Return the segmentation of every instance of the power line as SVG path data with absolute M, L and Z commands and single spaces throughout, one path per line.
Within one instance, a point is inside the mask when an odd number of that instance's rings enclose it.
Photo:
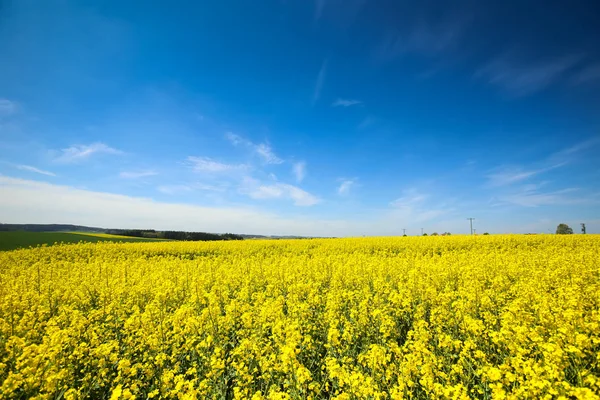
M 472 217 L 466 219 L 470 221 L 470 232 L 472 236 L 473 234 L 473 220 L 475 220 L 475 218 L 470 218 Z

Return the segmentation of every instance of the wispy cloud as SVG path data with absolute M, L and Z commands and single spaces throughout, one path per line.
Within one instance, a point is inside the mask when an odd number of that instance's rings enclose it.
M 195 172 L 202 172 L 217 173 L 237 171 L 244 170 L 248 167 L 244 164 L 227 164 L 219 162 L 207 157 L 200 157 L 190 156 L 186 159 L 190 165 Z
M 354 179 L 343 179 L 337 189 L 337 193 L 341 196 L 345 196 L 349 195 L 352 189 L 356 184 L 356 180 Z
M 44 175 L 49 176 L 55 177 L 56 175 L 55 173 L 37 168 L 32 166 L 26 165 L 16 165 L 15 167 L 20 170 L 22 170 Z
M 591 149 L 600 144 L 600 139 L 596 138 L 588 139 L 554 153 L 549 156 L 544 160 L 537 162 L 537 167 L 532 167 L 526 168 L 518 166 L 502 166 L 489 171 L 486 177 L 488 187 L 497 187 L 506 186 L 522 182 L 539 175 L 567 165 L 573 162 L 576 155 L 584 151 Z
M 460 40 L 464 34 L 466 23 L 465 19 L 455 18 L 438 24 L 430 23 L 421 21 L 408 30 L 402 32 L 398 31 L 389 33 L 376 49 L 376 58 L 382 61 L 387 61 L 404 54 L 410 53 L 414 53 L 426 56 L 436 56 L 444 54 L 457 47 Z
M 315 21 L 320 19 L 322 16 L 325 5 L 326 0 L 315 0 L 315 12 L 314 17 Z
M 268 143 L 264 143 L 256 144 L 251 141 L 231 132 L 227 132 L 225 136 L 235 147 L 241 145 L 249 148 L 257 155 L 267 164 L 280 164 L 285 161 L 277 156 L 271 147 Z
M 202 183 L 195 183 L 191 186 L 195 189 L 203 191 L 216 192 L 222 192 L 226 191 L 229 185 L 226 182 L 222 182 L 217 185 L 213 185 Z
M 545 192 L 539 191 L 536 185 L 528 186 L 524 186 L 517 192 L 499 197 L 498 201 L 526 207 L 533 207 L 557 205 L 563 205 L 584 204 L 589 202 L 592 200 L 583 196 L 571 196 L 571 194 L 580 190 L 577 188 L 570 188 L 554 191 Z
M 263 143 L 256 146 L 255 150 L 258 155 L 268 164 L 280 164 L 284 161 L 278 157 L 273 151 L 271 147 L 267 143 Z
M 377 119 L 371 116 L 368 116 L 362 120 L 357 127 L 357 129 L 364 129 L 368 127 L 373 125 L 377 120 Z
M 129 179 L 136 179 L 153 176 L 158 175 L 158 172 L 150 170 L 146 170 L 148 171 L 124 171 L 120 172 L 119 176 L 120 178 Z
M 341 107 L 339 106 L 345 107 L 349 107 L 354 105 L 358 105 L 362 104 L 362 102 L 358 100 L 357 100 L 338 98 L 332 104 L 333 107 Z
M 488 183 L 489 186 L 494 187 L 503 186 L 512 184 L 526 180 L 541 173 L 546 171 L 547 169 L 528 170 L 524 170 L 520 168 L 516 167 L 503 167 L 505 168 L 498 169 L 491 173 L 487 175 Z
M 391 202 L 392 209 L 391 216 L 407 223 L 420 222 L 418 223 L 429 221 L 446 214 L 450 213 L 452 209 L 443 204 L 433 205 L 428 204 L 428 200 L 432 196 L 425 194 L 414 188 L 403 190 L 402 196 Z
M 324 84 L 326 76 L 328 61 L 327 59 L 323 61 L 316 80 L 313 95 L 313 97 L 312 102 L 314 106 L 319 99 L 321 94 L 322 88 Z
M 414 207 L 415 205 L 423 203 L 429 196 L 426 194 L 424 194 L 413 188 L 403 190 L 403 195 L 390 203 L 391 206 L 399 208 Z
M 294 163 L 292 169 L 295 176 L 297 182 L 299 182 L 299 183 L 303 181 L 306 175 L 306 162 L 302 161 Z
M 190 192 L 192 189 L 190 186 L 186 185 L 162 185 L 157 187 L 157 190 L 162 193 L 166 194 L 171 195 L 181 194 L 186 192 Z
M 566 72 L 573 67 L 581 60 L 580 56 L 572 55 L 541 63 L 531 64 L 527 64 L 510 60 L 506 56 L 495 59 L 475 73 L 475 77 L 479 79 L 485 80 L 490 84 L 497 86 L 513 96 L 526 96 L 542 90 L 563 78 Z
M 13 101 L 4 98 L 0 98 L 0 117 L 2 117 L 10 115 L 16 113 L 17 109 L 17 104 Z
M 600 63 L 595 63 L 597 64 L 590 65 L 584 68 L 577 73 L 573 75 L 571 82 L 576 85 L 581 85 L 600 82 Z
M 339 236 L 355 235 L 362 233 L 381 234 L 383 228 L 377 223 L 368 226 L 363 222 L 329 219 L 316 219 L 307 214 L 297 217 L 293 217 L 262 210 L 253 207 L 235 206 L 205 206 L 159 201 L 148 198 L 138 197 L 102 192 L 97 192 L 37 181 L 12 178 L 0 175 L 0 220 L 6 223 L 56 223 L 56 221 L 81 225 L 108 227 L 137 228 L 152 228 L 160 230 L 197 230 L 201 227 L 208 232 L 228 232 L 288 235 Z
M 551 159 L 564 161 L 565 162 L 572 156 L 576 154 L 593 148 L 600 145 L 600 137 L 594 137 L 587 140 L 582 141 L 564 149 L 557 152 L 551 156 Z
M 122 151 L 111 147 L 101 142 L 96 142 L 88 145 L 75 145 L 61 150 L 61 154 L 55 159 L 57 162 L 70 163 L 86 160 L 95 154 L 104 154 L 119 155 L 124 153 Z
M 299 206 L 311 206 L 319 203 L 321 199 L 295 186 L 288 184 L 278 182 L 269 184 L 262 183 L 255 179 L 247 177 L 240 191 L 241 193 L 245 194 L 254 199 L 288 199 L 292 200 L 294 205 Z

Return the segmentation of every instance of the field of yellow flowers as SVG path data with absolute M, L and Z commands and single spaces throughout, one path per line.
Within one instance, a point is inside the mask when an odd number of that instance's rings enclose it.
M 127 399 L 131 398 L 216 399 L 462 399 L 475 398 L 498 399 L 599 399 L 600 387 L 600 236 L 590 235 L 413 237 L 223 242 L 113 243 L 60 245 L 0 253 L 0 399 Z

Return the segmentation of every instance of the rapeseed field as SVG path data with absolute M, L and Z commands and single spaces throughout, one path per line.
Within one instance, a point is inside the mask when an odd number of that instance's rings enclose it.
M 508 236 L 466 236 L 219 242 L 109 243 L 66 245 L 0 252 L 0 398 L 5 399 L 378 399 L 599 399 L 600 388 L 600 236 L 568 235 Z

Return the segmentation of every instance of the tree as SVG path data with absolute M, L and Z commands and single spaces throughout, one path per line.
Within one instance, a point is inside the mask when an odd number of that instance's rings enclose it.
M 428 234 L 427 233 L 423 233 L 423 236 L 428 236 Z
M 488 232 L 484 232 L 483 235 L 489 235 L 489 233 Z
M 562 223 L 558 225 L 556 230 L 556 234 L 573 234 L 573 230 L 566 224 Z
M 438 236 L 438 234 L 439 233 L 435 232 L 430 235 L 432 236 Z

